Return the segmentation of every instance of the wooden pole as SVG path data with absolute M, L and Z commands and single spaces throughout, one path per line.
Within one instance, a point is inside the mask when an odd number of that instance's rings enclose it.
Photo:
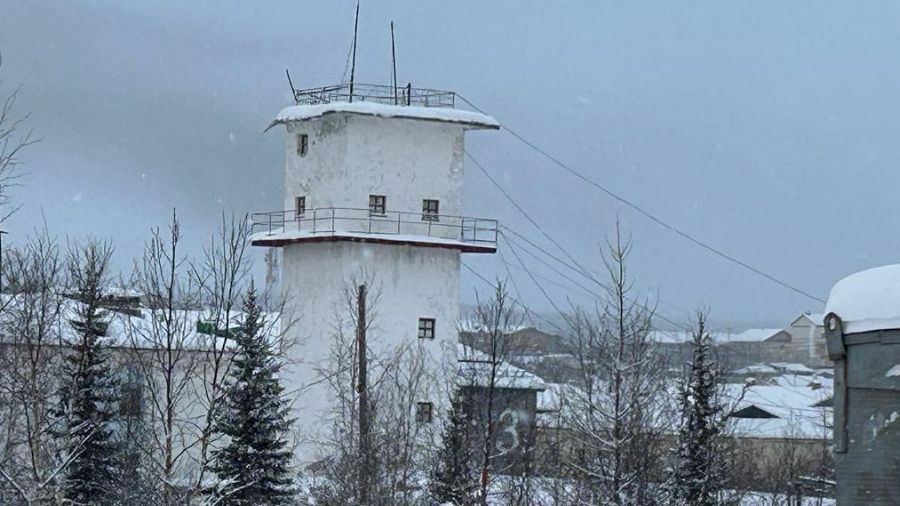
M 367 390 L 367 371 L 366 318 L 366 285 L 359 285 L 358 292 L 357 341 L 358 349 L 358 379 L 359 417 L 359 448 L 362 465 L 360 469 L 360 484 L 359 498 L 362 505 L 368 504 L 369 500 L 368 474 L 370 465 L 369 436 L 369 420 Z
M 395 106 L 399 104 L 398 94 L 397 87 L 397 75 L 396 56 L 395 45 L 394 28 L 394 24 L 393 19 L 390 24 L 391 30 L 392 56 L 392 64 L 393 68 L 392 71 L 393 89 L 395 102 Z
M 0 230 L 0 292 L 2 292 L 3 286 L 2 281 L 3 273 L 5 269 L 5 265 L 3 263 L 3 259 L 2 236 L 8 233 L 6 231 Z
M 358 24 L 360 3 L 358 0 L 356 8 L 356 14 L 354 26 L 354 32 L 352 52 L 352 58 L 350 82 L 349 93 L 349 102 L 353 102 L 354 85 L 355 77 L 355 71 L 357 47 Z

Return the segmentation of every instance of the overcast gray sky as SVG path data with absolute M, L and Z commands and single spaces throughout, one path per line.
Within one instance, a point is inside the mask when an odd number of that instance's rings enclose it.
M 823 298 L 836 280 L 858 269 L 897 261 L 900 135 L 900 2 L 739 2 L 594 1 L 557 3 L 514 1 L 362 1 L 358 77 L 363 82 L 390 82 L 389 21 L 396 21 L 400 81 L 459 92 L 513 128 L 623 196 L 716 247 Z M 0 45 L 5 85 L 22 84 L 21 107 L 32 112 L 30 124 L 43 141 L 25 154 L 28 175 L 15 197 L 25 206 L 7 226 L 19 241 L 45 217 L 53 232 L 75 236 L 90 234 L 113 238 L 122 267 L 139 252 L 151 226 L 164 224 L 171 207 L 177 207 L 193 249 L 206 238 L 223 211 L 273 210 L 280 205 L 283 164 L 282 131 L 261 132 L 275 113 L 291 102 L 283 72 L 288 66 L 298 87 L 338 83 L 346 65 L 355 1 L 226 2 L 218 1 L 164 2 L 5 0 L 0 8 Z M 640 290 L 660 296 L 662 314 L 684 320 L 684 311 L 705 305 L 719 323 L 781 324 L 804 310 L 820 311 L 822 306 L 709 254 L 562 172 L 504 132 L 476 132 L 469 136 L 468 147 L 548 231 L 585 264 L 599 265 L 598 248 L 618 217 L 635 240 L 631 268 Z M 466 214 L 493 217 L 537 240 L 540 236 L 471 164 L 466 175 Z M 523 272 L 512 270 L 525 301 L 539 310 L 549 308 Z M 489 277 L 504 272 L 499 255 L 465 259 Z M 551 295 L 587 302 L 583 290 L 546 286 Z M 464 300 L 479 283 L 464 271 Z M 552 274 L 535 264 L 538 274 Z

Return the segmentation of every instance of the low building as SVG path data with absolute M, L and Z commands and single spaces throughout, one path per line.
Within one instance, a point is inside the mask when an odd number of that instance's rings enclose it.
M 460 344 L 458 353 L 459 369 L 458 379 L 462 401 L 470 420 L 476 420 L 474 433 L 470 435 L 476 443 L 473 448 L 482 448 L 484 437 L 483 428 L 487 426 L 485 422 L 491 416 L 494 429 L 490 446 L 495 453 L 492 458 L 494 468 L 500 474 L 518 474 L 529 473 L 529 454 L 534 446 L 534 434 L 538 410 L 538 396 L 548 387 L 541 378 L 500 359 Z

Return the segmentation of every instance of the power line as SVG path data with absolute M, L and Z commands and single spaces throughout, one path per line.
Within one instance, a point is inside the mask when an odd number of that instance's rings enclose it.
M 594 276 L 582 273 L 574 267 L 539 246 L 525 236 L 506 226 L 501 225 L 501 229 L 511 233 L 535 249 L 567 268 L 576 273 L 580 274 L 595 284 L 602 289 L 606 291 L 606 286 Z M 537 255 L 521 244 L 515 243 L 519 248 L 561 276 L 570 281 L 589 293 L 601 298 L 599 294 L 587 288 L 582 285 L 551 266 L 544 260 L 540 259 Z M 654 303 L 663 305 L 681 313 L 691 314 L 691 311 L 676 306 L 669 303 L 664 302 L 657 297 Z M 684 324 L 678 324 L 660 314 L 660 318 L 679 327 L 684 327 Z M 514 242 L 509 236 L 505 236 L 507 241 Z
M 531 310 L 530 308 L 520 301 L 512 298 L 510 298 L 514 303 L 518 305 L 527 312 L 530 312 L 549 325 L 562 333 L 563 329 L 551 321 L 541 316 L 537 313 Z M 493 287 L 496 285 L 464 262 L 461 262 L 462 265 L 479 279 L 489 286 Z
M 501 122 L 498 122 L 501 127 L 527 146 L 584 182 L 596 188 L 621 203 L 643 215 L 660 226 L 698 246 L 720 257 L 744 268 L 781 286 L 810 299 L 825 304 L 824 300 L 788 283 L 712 246 L 672 225 L 634 203 L 584 175 L 561 161 L 538 146 L 528 140 Z M 486 115 L 484 111 L 462 96 L 458 94 L 456 95 L 474 109 Z
M 515 244 L 527 254 L 552 271 L 561 277 L 571 282 L 576 286 L 598 298 L 603 298 L 600 294 L 586 287 L 577 281 L 573 279 L 532 252 L 518 244 Z M 510 246 L 515 243 L 510 238 L 501 232 L 501 234 Z M 567 263 L 566 266 L 572 268 Z
M 504 225 L 499 226 L 504 231 L 511 233 L 529 245 L 555 261 L 576 273 L 581 275 L 599 286 L 603 289 L 603 284 L 589 272 L 583 272 L 548 251 L 527 238 L 527 237 Z M 506 240 L 510 240 L 508 236 Z
M 511 282 L 516 293 L 516 296 L 521 299 L 523 298 L 515 280 L 512 275 L 509 269 L 509 265 L 506 260 L 501 250 L 498 249 L 499 256 L 505 267 L 509 281 Z M 526 316 L 530 323 L 532 327 L 536 327 L 529 311 L 526 311 Z
M 486 169 L 483 165 L 478 162 L 467 150 L 465 154 L 485 175 L 489 180 L 504 196 L 534 227 L 540 231 L 542 235 L 564 253 L 571 261 L 583 271 L 585 270 L 563 246 L 552 238 L 515 200 L 493 177 Z
M 465 152 L 466 156 L 481 170 L 490 181 L 519 212 L 546 238 L 566 255 L 576 267 L 541 248 L 520 234 L 510 230 L 516 235 L 555 260 L 592 281 L 602 288 L 605 288 L 586 268 L 579 264 L 572 255 L 534 220 L 487 170 L 484 166 L 473 157 L 469 152 Z M 551 305 L 562 315 L 562 311 L 555 304 L 543 288 L 537 281 L 532 273 L 525 267 L 508 238 L 501 234 L 520 264 Z M 654 311 L 659 318 L 677 327 L 683 328 L 686 327 Z M 566 278 L 581 286 L 581 285 L 567 277 Z
M 506 239 L 504 235 L 499 236 L 504 240 L 519 263 L 521 267 L 525 270 L 528 275 L 539 290 L 559 315 L 565 319 L 565 315 L 548 294 L 541 284 L 536 279 L 529 269 L 524 264 L 514 247 Z
M 505 235 L 501 234 L 501 238 L 505 241 L 523 269 L 528 275 L 543 295 L 564 320 L 566 319 L 565 315 L 555 303 L 543 287 L 537 280 L 535 275 L 527 268 L 513 245 Z M 664 316 L 655 310 L 650 310 L 651 317 L 657 317 L 666 322 L 679 328 L 687 329 L 688 327 Z M 629 302 L 633 304 L 642 304 L 635 299 L 630 298 Z M 599 299 L 603 299 L 598 294 L 595 294 Z

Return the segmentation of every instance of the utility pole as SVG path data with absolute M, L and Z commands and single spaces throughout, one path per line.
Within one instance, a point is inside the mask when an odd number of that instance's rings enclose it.
M 367 390 L 367 360 L 366 329 L 367 325 L 366 316 L 366 285 L 360 285 L 358 289 L 358 305 L 357 330 L 358 364 L 359 432 L 359 448 L 362 465 L 360 469 L 360 489 L 359 494 L 360 504 L 365 505 L 369 504 L 369 487 L 368 478 L 370 469 L 369 430 L 369 420 Z
M 3 235 L 9 234 L 6 231 L 0 230 L 0 292 L 2 292 L 3 286 L 2 282 L 3 278 L 3 273 L 5 269 L 5 265 L 3 263 L 3 252 L 2 239 Z

